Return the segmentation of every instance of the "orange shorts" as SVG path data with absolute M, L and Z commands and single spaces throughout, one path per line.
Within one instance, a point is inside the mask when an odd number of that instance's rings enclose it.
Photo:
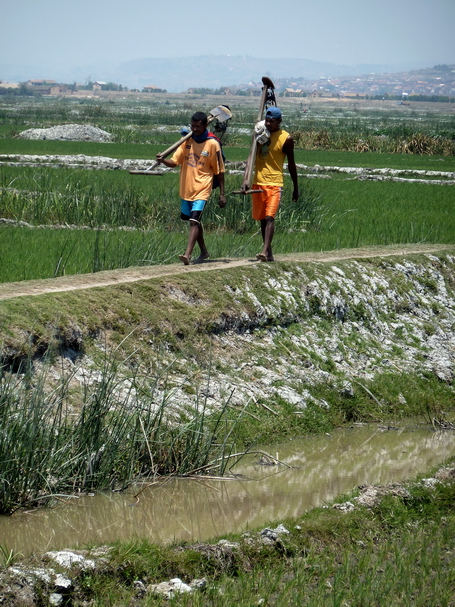
M 253 184 L 252 189 L 261 189 L 262 193 L 256 193 L 252 194 L 252 218 L 256 220 L 263 220 L 266 216 L 275 217 L 280 204 L 282 191 L 282 187 L 278 186 L 268 186 Z

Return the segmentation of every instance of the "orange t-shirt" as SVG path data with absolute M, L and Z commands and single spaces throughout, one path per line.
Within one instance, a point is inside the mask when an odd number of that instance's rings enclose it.
M 192 137 L 181 144 L 172 157 L 172 159 L 176 164 L 181 166 L 180 173 L 180 197 L 185 200 L 191 201 L 198 200 L 208 200 L 212 190 L 213 179 L 214 175 L 224 172 L 224 163 L 222 157 L 220 145 L 216 139 L 210 138 L 202 143 L 197 143 Z

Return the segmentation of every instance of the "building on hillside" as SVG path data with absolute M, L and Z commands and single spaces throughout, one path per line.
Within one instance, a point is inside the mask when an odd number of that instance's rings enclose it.
M 167 92 L 166 89 L 163 89 L 155 85 L 148 85 L 143 87 L 142 92 L 155 93 L 165 93 Z
M 258 96 L 258 97 L 262 95 L 262 86 L 250 86 L 247 90 L 248 97 L 249 96 Z
M 363 99 L 366 97 L 362 94 L 357 93 L 359 92 L 353 91 L 345 91 L 341 92 L 342 97 L 348 99 Z
M 67 86 L 63 85 L 58 85 L 50 87 L 50 91 L 49 94 L 52 95 L 64 95 L 69 94 L 72 92 Z
M 10 89 L 14 90 L 19 88 L 21 84 L 17 83 L 11 83 L 6 81 L 0 80 L 0 88 L 5 89 Z
M 231 87 L 227 87 L 223 88 L 222 93 L 224 95 L 237 95 L 240 90 L 240 87 L 238 86 L 229 86 Z
M 28 86 L 37 87 L 50 86 L 55 85 L 58 83 L 54 80 L 48 79 L 31 79 L 24 83 Z
M 57 82 L 55 80 L 47 79 L 31 79 L 25 83 L 28 88 L 33 90 L 34 93 L 38 93 L 42 95 L 49 95 L 52 87 L 57 85 Z
M 286 97 L 301 97 L 303 94 L 303 90 L 298 88 L 291 88 L 289 87 L 284 90 L 283 95 Z

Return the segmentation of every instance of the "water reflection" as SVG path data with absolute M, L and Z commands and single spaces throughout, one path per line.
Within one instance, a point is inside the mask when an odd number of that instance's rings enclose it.
M 438 464 L 455 453 L 455 432 L 445 431 L 435 432 L 429 428 L 403 427 L 397 430 L 388 430 L 375 426 L 361 426 L 335 432 L 331 435 L 307 437 L 274 447 L 268 452 L 291 467 L 258 465 L 258 456 L 247 456 L 232 470 L 243 478 L 230 481 L 173 479 L 143 490 L 136 504 L 134 497 L 141 488 L 122 494 L 109 493 L 68 500 L 54 508 L 30 513 L 18 513 L 11 517 L 0 517 L 0 544 L 24 554 L 93 543 L 98 544 L 136 536 L 148 538 L 157 543 L 176 541 L 204 541 L 215 536 L 265 525 L 270 521 L 294 517 L 360 485 L 370 483 L 383 484 L 409 478 Z

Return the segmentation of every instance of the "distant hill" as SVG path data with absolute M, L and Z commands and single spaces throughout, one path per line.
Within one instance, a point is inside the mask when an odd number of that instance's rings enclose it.
M 172 92 L 182 92 L 191 87 L 203 87 L 214 88 L 260 82 L 262 76 L 267 75 L 272 78 L 304 78 L 333 77 L 347 75 L 353 76 L 371 72 L 380 73 L 393 70 L 391 65 L 362 65 L 350 66 L 300 59 L 261 59 L 248 56 L 235 56 L 221 55 L 219 56 L 203 56 L 168 59 L 141 59 L 130 61 L 111 70 L 106 74 L 102 74 L 103 79 L 124 84 L 129 87 L 141 89 L 147 85 L 153 84 Z
M 73 67 L 55 68 L 43 65 L 37 66 L 0 63 L 0 79 L 12 82 L 23 82 L 30 79 L 47 77 L 63 83 L 84 82 L 88 79 L 115 83 L 141 90 L 150 84 L 174 93 L 185 91 L 190 88 L 208 88 L 215 89 L 226 86 L 239 86 L 251 83 L 260 83 L 262 76 L 266 75 L 275 80 L 309 80 L 323 78 L 358 77 L 367 74 L 402 73 L 422 67 L 417 65 L 398 65 L 368 64 L 346 65 L 302 59 L 277 59 L 257 58 L 249 56 L 210 55 L 204 56 L 169 58 L 148 58 L 132 60 L 122 64 L 95 63 L 91 65 Z

